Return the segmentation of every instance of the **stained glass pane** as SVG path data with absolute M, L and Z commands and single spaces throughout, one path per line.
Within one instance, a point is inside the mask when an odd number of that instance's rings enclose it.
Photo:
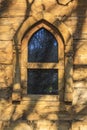
M 39 29 L 38 31 L 34 33 L 30 40 L 28 44 L 28 62 L 58 62 L 58 45 L 57 41 L 53 35 L 49 31 L 44 28 Z
M 48 69 L 44 70 L 36 69 L 31 69 L 29 70 L 28 71 L 28 94 L 51 94 L 49 95 L 53 94 L 56 95 L 54 94 L 58 94 L 58 70 Z

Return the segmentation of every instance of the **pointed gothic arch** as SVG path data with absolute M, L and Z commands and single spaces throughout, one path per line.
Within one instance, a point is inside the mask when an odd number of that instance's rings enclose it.
M 33 25 L 25 24 L 28 23 L 30 20 L 30 18 L 28 22 L 28 20 L 26 21 L 25 22 L 19 31 L 18 36 L 17 34 L 17 39 L 18 45 L 21 49 L 21 59 L 22 59 L 20 63 L 21 68 L 21 75 L 23 75 L 22 73 L 26 73 L 25 74 L 24 76 L 21 76 L 21 81 L 19 82 L 23 81 L 24 83 L 24 87 L 25 85 L 24 89 L 25 92 L 23 93 L 26 93 L 26 89 L 25 88 L 27 87 L 26 82 L 27 84 L 27 74 L 26 70 L 27 71 L 25 66 L 27 66 L 27 45 L 28 41 L 32 36 L 35 32 L 41 28 L 45 28 L 46 29 L 54 35 L 58 42 L 59 49 L 58 51 L 59 55 L 58 56 L 60 60 L 59 61 L 58 65 L 59 69 L 58 80 L 59 91 L 63 90 L 61 91 L 63 92 L 61 97 L 63 97 L 62 101 L 63 100 L 65 96 L 65 101 L 67 101 L 71 102 L 72 100 L 72 89 L 73 91 L 72 86 L 72 41 L 71 34 L 67 30 L 65 25 L 59 21 L 58 21 L 57 25 L 54 21 L 53 24 L 46 21 L 47 20 L 42 20 L 44 19 L 38 21 L 34 23 L 33 21 L 32 24 Z M 67 72 L 67 65 L 69 69 Z M 14 91 L 15 89 L 17 87 L 14 87 Z M 20 87 L 19 87 L 20 89 L 22 88 Z M 26 25 L 27 27 L 24 26 Z M 64 57 L 65 54 L 65 59 Z
M 59 37 L 61 37 L 59 33 L 54 26 L 50 25 L 48 22 L 44 21 L 39 21 L 39 22 L 35 24 L 35 25 L 31 27 L 24 36 L 22 40 L 21 49 L 21 60 L 22 58 L 21 63 L 21 73 L 23 73 L 22 75 L 23 75 L 21 78 L 22 81 L 26 83 L 23 84 L 26 84 L 27 84 L 28 80 L 27 74 L 27 70 L 28 68 L 31 69 L 42 69 L 40 70 L 49 69 L 47 70 L 54 69 L 58 69 L 58 78 L 57 76 L 58 80 L 58 86 L 57 86 L 59 90 L 58 91 L 62 88 L 64 88 L 64 84 L 63 83 L 65 82 L 61 83 L 63 80 L 64 82 L 64 45 L 62 39 Z M 51 35 L 55 38 L 58 44 L 58 63 L 54 62 L 56 63 L 52 62 L 51 63 L 49 62 L 42 62 L 44 63 L 38 62 L 34 63 L 34 61 L 29 63 L 27 59 L 28 59 L 28 45 L 30 41 L 30 40 L 35 33 L 39 31 L 38 30 L 42 29 L 42 27 L 45 31 L 46 29 L 50 34 Z M 24 69 L 25 68 L 25 77 L 24 74 Z M 25 88 L 27 88 L 27 86 L 25 85 Z M 27 65 L 27 69 L 25 66 Z M 26 93 L 27 95 L 27 91 L 26 89 Z M 25 89 L 23 90 L 25 91 Z M 57 95 L 58 97 L 58 94 Z

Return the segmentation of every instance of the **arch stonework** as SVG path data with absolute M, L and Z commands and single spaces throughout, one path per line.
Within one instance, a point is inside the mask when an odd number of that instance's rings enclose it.
M 61 74 L 60 72 L 60 77 L 63 77 L 64 75 L 64 81 L 63 79 L 64 85 L 64 100 L 67 102 L 72 102 L 73 86 L 73 81 L 72 77 L 73 69 L 73 55 L 72 42 L 72 38 L 71 34 L 66 26 L 62 22 L 57 19 L 56 19 L 50 14 L 46 14 L 45 19 L 44 17 L 44 21 L 41 17 L 42 16 L 38 16 L 38 18 L 36 21 L 33 17 L 29 17 L 22 25 L 16 37 L 17 42 L 16 46 L 19 46 L 18 47 L 20 51 L 22 49 L 21 48 L 21 42 L 26 32 L 31 29 L 32 31 L 31 35 L 33 32 L 33 27 L 34 29 L 33 25 L 37 25 L 39 27 L 44 26 L 49 28 L 48 23 L 51 27 L 52 24 L 59 33 L 63 42 L 64 50 L 63 49 L 65 58 L 64 63 L 64 70 Z M 20 82 L 14 82 L 13 90 L 14 90 L 12 98 L 13 102 L 15 100 L 19 100 L 21 96 L 21 81 L 19 77 L 19 81 Z M 19 66 L 21 66 L 20 63 L 20 52 L 19 50 Z M 16 74 L 17 72 L 17 67 L 15 70 Z M 51 33 L 53 33 L 55 32 L 51 32 L 53 31 L 51 30 L 50 29 Z M 16 97 L 14 94 L 14 93 L 17 95 Z M 18 79 L 15 79 L 15 81 L 18 80 Z M 15 43 L 14 41 L 14 45 L 15 47 Z M 16 47 L 15 48 L 16 51 Z M 18 68 L 20 69 L 20 67 Z M 20 70 L 18 71 L 20 72 Z M 18 74 L 20 75 L 20 73 Z M 16 92 L 17 90 L 17 94 Z M 36 29 L 37 31 L 37 28 Z M 35 30 L 34 31 L 35 33 Z M 62 44 L 61 45 L 62 47 Z M 17 51 L 16 52 L 17 54 Z M 16 58 L 17 60 L 17 57 Z M 60 83 L 61 85 L 61 82 Z
M 47 14 L 47 18 L 43 19 L 42 19 L 40 16 L 37 20 L 32 17 L 29 17 L 22 25 L 19 31 L 18 32 L 17 37 L 17 41 L 19 45 L 21 43 L 21 39 L 22 39 L 26 31 L 31 28 L 34 24 L 40 21 L 44 21 L 45 22 L 46 21 L 51 24 L 56 28 L 57 28 L 63 38 L 65 46 L 66 45 L 71 46 L 72 44 L 71 39 L 72 41 L 72 37 L 70 32 L 67 26 L 62 22 L 58 19 L 53 18 L 55 19 L 53 19 L 51 15 L 50 13 L 49 16 Z

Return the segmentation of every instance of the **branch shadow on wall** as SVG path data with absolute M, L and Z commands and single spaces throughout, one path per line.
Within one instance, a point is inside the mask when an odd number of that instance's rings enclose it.
M 85 23 L 86 15 L 87 7 L 86 7 L 87 5 L 85 5 L 85 8 L 82 8 L 84 7 L 80 5 L 83 4 L 84 6 L 85 1 L 80 1 L 82 0 L 78 1 L 78 3 L 76 9 L 74 10 L 74 14 L 75 13 L 77 18 L 77 22 L 74 33 L 72 34 L 73 38 L 73 49 L 74 53 L 73 58 L 73 63 L 74 61 L 76 56 L 76 52 L 79 51 L 77 50 L 83 46 L 81 45 L 78 47 L 80 39 L 81 40 L 85 40 L 81 37 L 83 36 L 82 30 L 83 32 L 84 21 Z M 85 101 L 85 106 L 84 108 L 84 104 L 80 111 L 78 113 L 75 109 L 80 106 L 77 105 L 70 107 L 69 112 L 67 112 L 67 116 L 69 114 L 71 117 L 71 122 L 70 119 L 69 120 L 69 125 L 70 123 L 69 128 L 70 130 L 72 127 L 73 120 L 75 123 L 75 120 L 81 121 L 85 121 L 83 120 L 86 119 L 87 114 L 86 109 L 87 111 L 87 101 Z M 84 68 L 84 65 L 86 69 L 87 67 L 87 65 L 79 64 L 81 65 L 76 64 L 78 65 L 74 65 L 73 68 L 74 69 L 76 68 L 77 70 L 80 66 L 80 68 Z M 68 21 L 66 20 L 72 15 L 73 11 L 72 9 L 71 13 L 70 13 L 62 19 L 62 22 Z M 71 68 L 68 68 L 68 66 L 66 63 L 65 70 L 68 70 L 69 73 L 71 70 Z M 79 95 L 77 103 L 81 100 L 81 95 Z M 86 81 L 86 76 L 84 79 L 80 79 L 79 82 L 83 80 Z M 62 104 L 60 104 L 60 112 L 61 110 Z M 69 75 L 69 77 L 71 77 L 73 79 L 72 75 Z M 61 3 L 60 3 L 57 1 L 58 4 L 61 5 Z M 63 5 L 63 3 L 62 6 L 66 6 L 68 5 Z M 60 117 L 59 120 L 62 120 Z M 69 104 L 64 103 L 67 105 Z M 58 127 L 60 130 L 59 126 Z M 55 22 L 57 22 L 56 20 Z M 74 82 L 76 82 L 75 80 Z M 69 87 L 69 84 L 68 85 Z M 66 107 L 65 108 L 66 110 Z
M 7 11 L 11 5 L 12 4 L 12 0 L 1 0 L 0 3 L 0 18 L 3 14 L 3 13 Z
M 23 101 L 19 104 L 21 105 L 16 105 L 14 112 L 11 118 L 12 121 L 13 119 L 13 123 L 15 120 L 15 122 L 23 120 L 26 120 L 27 114 L 30 115 L 31 115 L 35 108 L 37 104 L 41 97 L 36 98 L 35 102 L 32 102 L 32 98 L 30 96 L 30 100 L 29 103 L 25 101 L 26 102 L 26 106 L 23 102 Z M 74 36 L 74 38 L 76 39 L 73 40 L 73 44 L 75 40 L 75 43 L 74 50 L 75 50 L 76 50 L 79 43 L 79 38 L 83 37 L 82 36 L 82 31 L 86 15 L 86 8 L 81 7 L 80 9 L 79 4 L 80 5 L 82 1 L 78 1 L 78 6 L 77 4 L 76 10 L 77 22 L 76 28 L 74 33 L 73 36 L 79 35 L 78 36 L 77 40 Z M 74 111 L 74 110 L 76 106 L 71 107 L 68 113 L 65 106 L 62 105 L 64 104 L 60 104 L 59 108 L 60 110 L 58 111 L 61 111 L 61 107 L 64 107 L 66 115 L 70 115 L 72 116 L 71 120 L 73 121 L 74 119 L 74 122 L 77 118 L 78 116 L 78 120 L 82 119 L 84 115 L 83 113 L 82 115 L 83 112 L 87 110 L 87 103 L 86 101 L 85 106 L 81 111 L 77 112 Z M 16 58 L 17 60 L 15 71 L 17 71 L 17 67 L 19 66 L 19 60 L 18 56 L 19 58 L 18 45 L 17 47 L 18 43 L 18 42 L 16 38 L 17 35 L 19 30 L 21 27 L 23 23 L 29 16 L 30 10 L 31 12 L 31 7 L 35 0 L 33 0 L 31 4 L 27 1 L 29 0 L 26 0 L 27 7 L 24 20 L 23 21 L 15 34 L 14 39 L 15 39 L 16 53 Z M 28 124 L 31 125 L 33 124 L 34 126 L 34 128 L 32 129 L 36 130 L 34 129 L 36 126 L 36 124 L 35 123 L 31 121 L 27 121 Z M 46 117 L 48 121 L 47 115 L 48 117 L 49 113 L 47 113 L 44 117 L 39 117 L 42 119 L 46 119 Z M 81 20 L 79 8 L 82 12 L 83 18 L 81 22 Z M 69 121 L 69 128 L 68 128 L 69 130 L 72 126 L 71 127 L 72 123 L 71 124 L 70 120 L 67 120 Z M 58 117 L 58 118 L 61 122 L 62 118 L 59 117 L 59 113 L 57 113 Z M 69 69 L 68 68 L 68 65 L 66 63 L 65 70 Z M 17 74 L 19 73 L 16 73 L 15 78 L 17 77 L 17 79 L 20 78 L 20 76 L 19 78 Z M 19 110 L 21 109 L 21 111 L 19 113 L 19 115 L 17 115 L 17 111 Z M 73 60 L 74 60 L 76 53 L 75 51 L 74 52 Z M 67 21 L 68 16 L 64 19 L 63 18 L 63 23 L 66 19 Z M 59 128 L 59 130 L 61 129 L 59 127 L 58 124 L 56 124 L 57 128 Z M 77 66 L 78 69 L 78 65 L 74 65 Z M 83 65 L 80 66 L 83 67 Z M 71 74 L 70 77 L 72 77 Z M 85 2 L 84 0 L 83 3 Z M 70 13 L 69 16 L 71 15 Z M 70 69 L 69 72 L 71 71 Z M 59 2 L 58 4 L 60 4 Z M 72 11 L 71 13 L 73 13 Z M 77 32 L 78 30 L 78 34 Z M 5 129 L 7 130 L 7 128 Z

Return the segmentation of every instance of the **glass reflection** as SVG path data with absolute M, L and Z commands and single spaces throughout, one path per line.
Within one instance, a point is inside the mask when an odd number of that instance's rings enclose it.
M 28 62 L 58 62 L 58 44 L 55 38 L 49 31 L 44 28 L 39 29 L 37 32 L 34 33 L 30 40 L 28 44 Z

